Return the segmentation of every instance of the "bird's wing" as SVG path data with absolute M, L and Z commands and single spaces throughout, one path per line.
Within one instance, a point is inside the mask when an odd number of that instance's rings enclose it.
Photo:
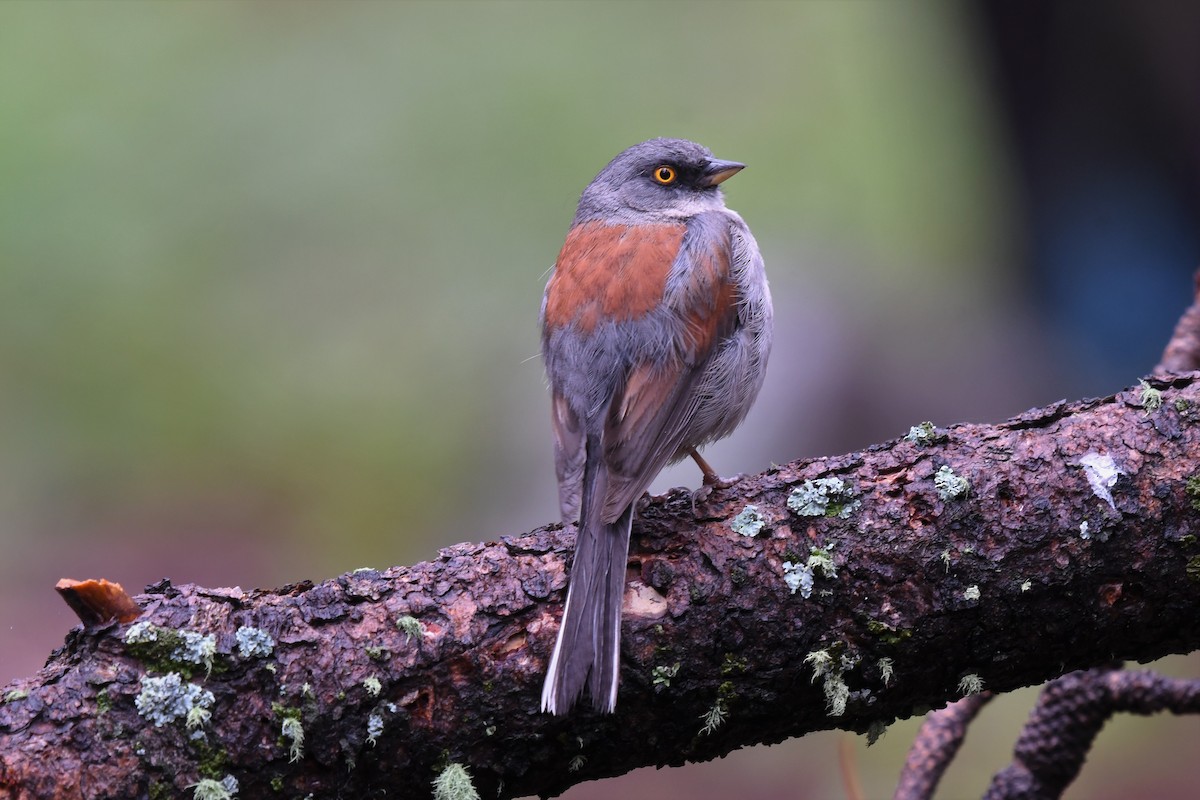
M 696 443 L 685 441 L 700 402 L 705 399 L 698 392 L 703 377 L 719 347 L 736 329 L 738 317 L 738 295 L 733 277 L 731 230 L 724 216 L 705 217 L 690 225 L 662 296 L 674 330 L 674 352 L 665 358 L 648 358 L 634 362 L 608 408 L 604 431 L 604 457 L 610 473 L 604 520 L 616 519 L 646 488 L 663 467 L 681 455 L 680 450 Z

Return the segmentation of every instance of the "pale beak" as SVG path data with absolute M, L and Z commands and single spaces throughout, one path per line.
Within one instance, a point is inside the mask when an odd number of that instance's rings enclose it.
M 744 169 L 745 165 L 738 162 L 715 159 L 710 159 L 704 173 L 704 185 L 710 187 L 716 186 Z

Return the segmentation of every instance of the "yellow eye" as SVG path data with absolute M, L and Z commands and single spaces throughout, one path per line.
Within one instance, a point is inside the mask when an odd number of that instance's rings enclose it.
M 663 165 L 654 169 L 652 174 L 655 181 L 663 185 L 669 185 L 676 181 L 677 174 L 675 169 L 667 165 Z

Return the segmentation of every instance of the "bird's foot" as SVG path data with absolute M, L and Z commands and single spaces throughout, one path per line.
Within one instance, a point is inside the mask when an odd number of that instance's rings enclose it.
M 689 448 L 688 454 L 693 458 L 703 475 L 703 486 L 709 490 L 704 494 L 704 498 L 714 489 L 725 489 L 734 485 L 744 478 L 744 474 L 739 474 L 727 479 L 722 477 L 703 459 L 695 448 Z

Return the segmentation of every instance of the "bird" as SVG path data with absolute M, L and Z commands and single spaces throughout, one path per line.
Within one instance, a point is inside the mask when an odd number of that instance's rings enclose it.
M 550 392 L 555 465 L 564 527 L 576 524 L 577 536 L 562 619 L 547 670 L 541 701 L 542 711 L 565 715 L 588 692 L 595 711 L 612 713 L 615 709 L 619 676 L 621 611 L 635 504 L 663 468 L 690 455 L 701 470 L 705 487 L 729 486 L 699 454 L 699 447 L 729 435 L 745 418 L 761 388 L 771 347 L 773 311 L 763 260 L 754 237 L 740 215 L 726 207 L 720 186 L 746 165 L 716 158 L 705 146 L 683 139 L 656 138 L 631 146 L 612 159 L 585 188 L 545 289 L 540 312 L 542 354 Z

